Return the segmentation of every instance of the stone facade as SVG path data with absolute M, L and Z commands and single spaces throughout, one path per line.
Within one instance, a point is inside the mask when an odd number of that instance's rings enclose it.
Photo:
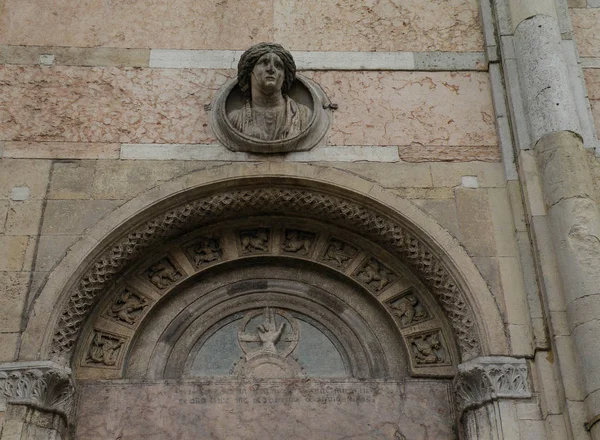
M 390 2 L 253 0 L 245 3 L 182 1 L 77 2 L 70 0 L 6 0 L 0 8 L 0 439 L 178 438 L 233 438 L 538 439 L 600 439 L 599 313 L 600 162 L 597 157 L 600 120 L 600 2 L 593 0 L 467 0 Z M 274 41 L 292 51 L 299 73 L 314 90 L 320 107 L 327 124 L 306 150 L 265 154 L 228 148 L 214 132 L 215 99 L 234 78 L 241 52 L 259 41 Z

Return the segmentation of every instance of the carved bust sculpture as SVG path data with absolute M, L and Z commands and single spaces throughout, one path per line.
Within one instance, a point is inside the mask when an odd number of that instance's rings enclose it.
M 286 139 L 297 135 L 309 125 L 311 114 L 311 110 L 306 106 L 295 101 L 286 94 L 296 79 L 296 66 L 291 54 L 280 45 L 273 43 L 260 43 L 253 46 L 243 53 L 238 64 L 238 86 L 245 96 L 246 100 L 243 106 L 230 112 L 228 116 L 235 129 L 253 138 L 269 141 Z
M 305 151 L 325 142 L 325 136 L 331 124 L 331 111 L 334 107 L 319 86 L 310 80 L 296 73 L 296 65 L 291 53 L 277 43 L 260 43 L 251 47 L 242 54 L 238 66 L 237 76 L 229 81 L 217 92 L 209 109 L 211 127 L 217 139 L 230 150 L 258 153 L 284 153 L 294 151 Z

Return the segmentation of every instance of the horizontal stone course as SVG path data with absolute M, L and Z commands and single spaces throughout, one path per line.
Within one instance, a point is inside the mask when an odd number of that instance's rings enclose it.
M 94 143 L 60 142 L 6 142 L 3 157 L 10 158 L 65 159 L 114 159 L 119 157 L 120 144 Z
M 86 48 L 76 47 L 21 46 L 6 46 L 4 49 L 4 63 L 9 64 L 50 64 L 80 66 L 116 66 L 147 67 L 149 63 L 150 51 L 147 49 L 136 49 L 101 47 Z
M 396 52 L 326 51 L 291 51 L 299 71 L 308 70 L 418 70 L 423 71 L 484 70 L 488 69 L 484 52 Z M 218 69 L 235 69 L 243 51 L 188 50 L 151 49 L 150 54 L 149 66 L 157 68 L 195 68 Z
M 433 4 L 416 0 L 368 3 L 348 0 L 258 0 L 251 2 L 214 2 L 206 0 L 180 0 L 174 5 L 170 0 L 154 0 L 151 5 L 142 0 L 130 0 L 126 2 L 107 2 L 56 0 L 49 3 L 42 0 L 6 0 L 0 20 L 0 40 L 12 45 L 95 47 L 203 49 L 233 49 L 242 50 L 259 41 L 277 41 L 290 49 L 317 51 L 431 51 L 479 51 L 483 49 L 483 39 L 477 3 L 469 0 L 449 0 Z
M 0 123 L 0 132 L 6 141 L 39 142 L 162 143 L 214 143 L 204 105 L 209 103 L 216 92 L 234 72 L 229 70 L 149 69 L 15 66 L 5 66 L 0 72 L 0 106 L 3 116 Z M 336 72 L 305 72 L 324 88 L 330 99 L 339 105 L 328 140 L 329 145 L 409 145 L 413 143 L 436 146 L 496 146 L 497 142 L 488 76 L 485 72 Z

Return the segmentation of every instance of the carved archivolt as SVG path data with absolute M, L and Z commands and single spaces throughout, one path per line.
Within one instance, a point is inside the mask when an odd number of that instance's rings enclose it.
M 260 214 L 309 217 L 336 224 L 378 244 L 409 266 L 434 295 L 442 308 L 453 330 L 463 361 L 481 355 L 481 343 L 473 313 L 459 285 L 442 259 L 431 250 L 418 236 L 398 222 L 358 202 L 315 190 L 293 187 L 271 187 L 254 187 L 221 192 L 186 203 L 162 213 L 134 228 L 90 265 L 71 293 L 54 332 L 52 343 L 52 356 L 61 359 L 70 359 L 83 325 L 93 306 L 125 268 L 138 259 L 150 248 L 199 227 L 226 220 Z M 394 281 L 394 274 L 386 264 L 374 257 L 355 269 L 354 277 L 375 295 Z M 184 275 L 177 263 L 164 256 L 141 274 L 161 291 L 178 282 Z M 218 237 L 204 237 L 184 250 L 198 269 L 221 257 L 221 244 Z M 245 255 L 268 253 L 272 245 L 269 231 L 257 229 L 239 230 L 238 244 L 240 252 Z M 340 239 L 332 239 L 317 258 L 340 268 L 347 268 L 358 251 L 355 246 Z M 314 243 L 311 231 L 285 231 L 283 242 L 283 252 L 301 255 L 309 252 Z M 431 335 L 423 337 L 415 347 L 434 346 L 441 342 Z M 137 303 L 141 298 L 134 299 L 123 297 L 119 300 L 123 306 L 129 301 Z M 423 354 L 424 363 L 433 359 L 433 355 Z M 410 319 L 421 319 L 416 312 Z

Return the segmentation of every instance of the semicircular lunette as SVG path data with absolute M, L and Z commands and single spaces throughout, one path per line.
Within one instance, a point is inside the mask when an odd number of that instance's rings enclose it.
M 73 365 L 79 378 L 175 378 L 204 376 L 235 377 L 332 377 L 381 378 L 416 376 L 449 377 L 454 374 L 459 357 L 451 328 L 438 304 L 427 288 L 403 262 L 376 244 L 346 230 L 319 222 L 278 216 L 266 216 L 220 223 L 203 228 L 155 249 L 130 269 L 95 308 L 78 345 Z
M 198 243 L 199 250 L 191 266 L 186 269 L 177 265 L 190 260 L 169 255 L 157 255 L 158 250 L 186 232 L 224 223 L 233 219 L 248 218 L 260 212 L 266 215 L 286 215 L 301 218 L 303 222 L 315 217 L 327 225 L 336 225 L 345 230 L 358 233 L 361 238 L 377 244 L 389 255 L 389 259 L 360 260 L 353 254 L 355 246 L 342 236 L 333 235 L 327 245 L 310 254 L 320 263 L 337 270 L 352 271 L 352 279 L 357 279 L 370 293 L 378 293 L 395 283 L 392 273 L 388 273 L 390 261 L 400 262 L 414 274 L 432 294 L 451 327 L 462 361 L 470 359 L 482 353 L 482 344 L 476 317 L 453 267 L 410 228 L 368 205 L 339 195 L 302 187 L 271 184 L 267 186 L 253 186 L 230 190 L 225 189 L 161 211 L 152 218 L 132 227 L 95 259 L 90 261 L 74 282 L 52 333 L 51 357 L 59 362 L 72 362 L 75 344 L 80 342 L 84 323 L 88 322 L 92 309 L 129 267 L 148 255 L 156 257 L 139 277 L 152 285 L 149 290 L 156 295 L 155 301 L 162 296 L 160 292 L 180 283 L 199 270 L 197 266 L 212 265 L 210 260 L 217 261 L 219 250 L 214 243 Z M 251 228 L 236 245 L 245 256 L 265 255 L 262 232 Z M 294 254 L 296 258 L 302 258 L 308 236 L 297 239 L 291 238 L 288 250 L 277 250 L 279 255 Z M 421 340 L 415 340 L 413 346 L 417 352 L 428 345 L 437 346 L 440 338 L 424 334 Z M 403 319 L 420 319 L 422 312 L 402 312 Z M 119 342 L 100 342 L 103 338 L 97 338 L 103 348 Z M 395 307 L 410 308 L 410 304 L 395 303 Z M 430 355 L 426 354 L 422 362 L 429 362 Z M 348 266 L 357 261 L 356 266 Z

